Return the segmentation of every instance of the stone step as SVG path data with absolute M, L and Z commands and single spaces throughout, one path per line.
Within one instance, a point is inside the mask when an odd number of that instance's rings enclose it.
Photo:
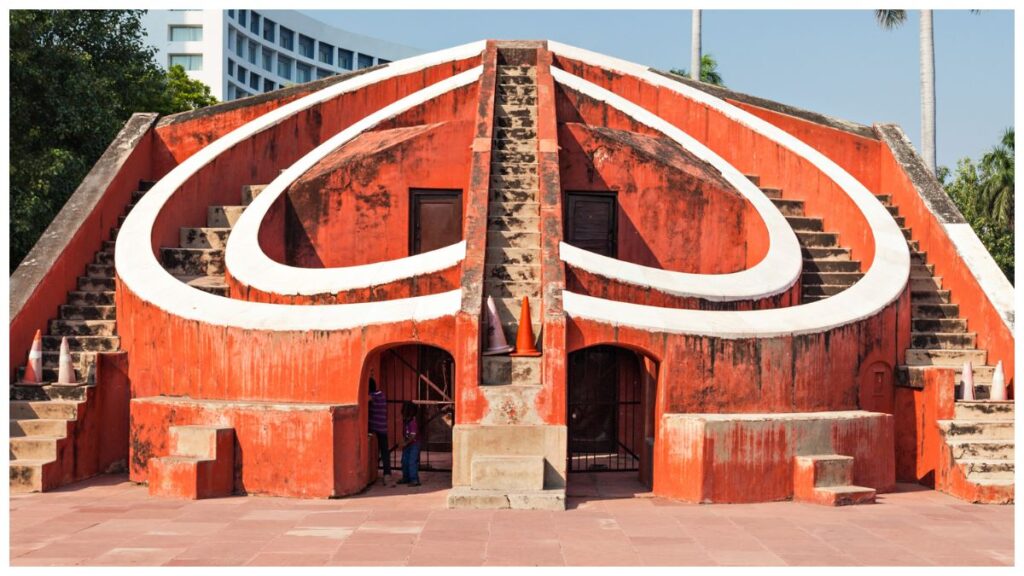
M 509 76 L 523 76 L 536 77 L 536 67 L 532 65 L 516 65 L 498 64 L 496 73 L 498 77 Z
M 484 277 L 488 280 L 499 280 L 507 282 L 531 282 L 540 283 L 540 263 L 532 265 L 499 265 L 485 264 L 485 272 Z
M 77 351 L 73 351 L 69 350 L 69 355 L 75 368 L 83 371 L 96 362 L 95 352 Z M 45 374 L 47 368 L 52 369 L 53 373 L 56 375 L 59 364 L 60 351 L 44 350 L 42 354 L 42 363 Z
M 518 325 L 521 312 L 521 299 L 513 298 L 502 298 L 500 299 L 495 299 L 495 306 L 500 320 L 503 325 L 509 325 L 513 326 Z M 531 299 L 530 306 L 530 311 L 531 319 L 535 327 L 539 327 L 541 315 L 540 310 L 540 302 L 536 300 Z
M 780 199 L 782 196 L 782 189 L 774 187 L 759 187 L 759 188 L 764 195 L 770 199 Z
M 160 252 L 161 260 L 165 269 L 173 275 L 197 276 L 206 275 L 221 275 L 225 273 L 224 250 L 161 247 Z
M 500 174 L 493 171 L 490 176 L 489 188 L 492 193 L 499 190 L 520 190 L 529 192 L 532 196 L 535 200 L 538 189 L 538 181 L 536 173 L 510 174 Z
M 534 76 L 499 75 L 496 82 L 497 86 L 515 86 L 536 85 L 536 80 Z
M 56 460 L 19 460 L 10 462 L 10 489 L 11 493 L 41 492 L 44 488 L 44 475 L 56 468 Z
M 470 485 L 472 490 L 532 491 L 543 491 L 544 485 L 544 478 L 545 458 L 541 455 L 492 456 L 481 454 L 473 456 L 471 463 L 471 476 Z
M 18 420 L 39 419 L 50 419 L 73 420 L 77 419 L 79 402 L 50 400 L 46 401 L 29 401 L 11 400 L 10 404 L 10 418 Z
M 101 264 L 89 263 L 86 268 L 86 276 L 98 278 L 113 278 L 115 273 L 114 264 Z
M 990 391 L 990 386 L 994 372 L 994 366 L 978 365 L 973 365 L 972 370 L 975 387 L 975 397 L 979 400 L 988 400 Z M 924 371 L 931 369 L 935 365 L 917 365 L 913 366 L 902 366 L 898 368 L 906 373 L 906 379 L 911 386 L 917 388 L 923 388 L 925 384 Z M 961 391 L 963 383 L 962 363 L 957 366 L 947 366 L 954 369 L 954 376 L 957 388 L 957 397 L 962 397 Z
M 942 277 L 926 276 L 928 277 L 914 277 L 912 276 L 909 281 L 912 291 L 917 292 L 938 291 L 942 289 Z
M 57 336 L 62 335 L 75 336 L 73 335 L 92 336 L 112 336 L 116 334 L 116 322 L 113 320 L 64 320 L 56 319 L 49 322 L 49 334 Z
M 91 390 L 96 387 L 91 384 L 85 384 L 73 386 L 54 384 L 32 385 L 19 385 L 15 383 L 10 386 L 10 399 L 26 401 L 46 401 L 53 400 L 82 402 L 87 400 Z M 22 376 L 19 369 L 19 378 Z
M 901 227 L 900 230 L 904 237 L 908 240 L 912 239 L 912 234 L 910 229 L 909 228 Z
M 241 201 L 242 205 L 247 206 L 266 188 L 266 185 L 243 185 L 241 189 Z
M 84 276 L 80 276 L 77 280 L 77 287 L 78 291 L 87 292 L 96 292 L 111 291 L 115 289 L 116 285 L 114 278 L 111 277 L 107 278 Z
M 808 247 L 820 247 L 822 248 L 837 247 L 838 237 L 837 233 L 823 232 L 812 232 L 796 231 L 796 235 L 801 245 Z
M 537 162 L 536 151 L 526 151 L 502 150 L 498 150 L 492 150 L 492 162 L 494 162 L 528 164 Z
M 773 199 L 772 201 L 784 216 L 803 216 L 805 213 L 804 201 L 800 200 L 784 199 Z
M 804 286 L 813 285 L 826 285 L 851 286 L 863 277 L 863 274 L 859 272 L 810 272 L 805 270 L 802 276 L 802 281 Z
M 540 219 L 540 206 L 538 202 L 495 202 L 493 201 L 488 203 L 488 217 L 505 217 L 525 219 L 532 218 Z
M 537 93 L 537 89 L 536 85 L 503 84 L 505 85 L 498 85 L 496 91 L 499 96 L 528 96 L 536 97 Z
M 1014 440 L 1014 425 L 1013 421 L 997 420 L 941 420 L 937 422 L 941 430 L 946 434 L 947 438 L 984 440 L 988 441 L 997 440 Z
M 927 253 L 923 252 L 915 251 L 911 251 L 911 262 L 912 266 L 917 265 L 927 265 Z
M 499 162 L 491 161 L 491 176 L 501 176 L 524 177 L 532 176 L 536 177 L 537 173 L 537 163 L 511 162 Z
M 874 503 L 876 498 L 876 490 L 871 488 L 853 485 L 846 485 L 844 486 L 837 486 L 817 487 L 813 490 L 816 493 L 814 502 L 818 504 L 830 506 L 841 506 L 867 504 Z
M 90 291 L 72 291 L 68 293 L 67 304 L 79 306 L 91 305 L 100 306 L 112 306 L 115 302 L 115 291 L 109 291 L 98 292 Z
M 116 317 L 116 306 L 64 305 L 61 305 L 59 311 L 60 318 L 67 320 L 114 320 Z
M 531 265 L 540 263 L 540 254 L 541 252 L 539 248 L 519 248 L 497 247 L 488 247 L 486 254 L 486 264 L 493 264 L 520 265 Z
M 499 85 L 497 104 L 508 105 L 537 106 L 537 99 L 536 95 L 528 95 L 503 92 L 502 88 L 511 88 L 515 87 L 528 88 L 533 88 L 533 85 L 506 84 Z
M 898 210 L 893 207 L 895 210 L 890 209 L 890 214 L 892 214 L 894 220 L 901 229 L 906 228 L 906 224 L 905 217 L 898 215 Z
M 484 356 L 481 365 L 481 385 L 503 385 L 536 386 L 541 384 L 541 357 Z M 514 343 L 516 332 L 510 333 L 506 330 L 506 337 Z
M 131 204 L 137 203 L 144 196 L 147 191 L 141 190 L 137 190 L 132 192 L 131 199 Z
M 962 318 L 912 318 L 912 332 L 941 332 L 945 333 L 966 332 L 967 328 L 967 321 Z
M 114 255 L 113 251 L 103 251 L 97 252 L 94 259 L 94 263 L 98 265 L 109 266 L 114 266 Z
M 456 486 L 448 491 L 447 500 L 447 507 L 451 509 L 508 509 L 565 511 L 565 489 L 548 489 L 537 491 L 475 490 L 468 486 Z
M 906 350 L 906 362 L 908 366 L 921 366 L 928 365 L 961 368 L 964 362 L 969 361 L 976 365 L 982 365 L 986 364 L 987 354 L 985 350 L 963 350 L 941 349 L 911 349 Z
M 911 289 L 911 295 L 912 303 L 927 303 L 946 304 L 950 302 L 950 290 L 936 290 L 932 289 L 922 290 L 917 290 Z
M 841 247 L 827 247 L 801 246 L 801 251 L 804 259 L 825 260 L 850 260 L 850 249 Z
M 510 217 L 488 216 L 487 223 L 488 231 L 529 232 L 540 231 L 540 221 L 538 217 Z M 539 247 L 539 241 L 537 246 Z
M 102 251 L 107 251 L 113 254 L 115 247 L 115 242 L 108 240 L 103 242 L 102 247 Z
M 537 136 L 536 130 L 532 128 L 496 128 L 493 132 L 493 138 L 496 140 L 516 141 L 529 140 L 535 140 Z
M 179 247 L 193 249 L 209 249 L 224 250 L 232 228 L 189 227 L 181 227 L 179 235 Z
M 977 475 L 995 475 L 999 473 L 1007 473 L 1012 477 L 1014 470 L 1014 462 L 1011 460 L 976 458 L 965 458 L 957 460 L 957 463 L 963 466 L 969 477 Z
M 926 277 L 934 275 L 934 264 L 912 264 L 911 268 L 910 277 Z
M 93 352 L 114 351 L 118 349 L 119 345 L 119 338 L 116 336 L 67 336 L 68 343 L 70 351 L 84 351 Z M 42 338 L 44 350 L 48 350 L 59 351 L 62 337 L 58 336 L 44 335 Z
M 849 285 L 834 285 L 806 284 L 802 286 L 801 293 L 804 296 L 816 297 L 825 296 L 833 296 L 849 288 Z
M 891 195 L 885 194 L 875 194 L 876 198 L 884 205 L 892 205 L 892 199 Z
M 535 129 L 536 125 L 536 120 L 534 116 L 529 114 L 523 115 L 508 115 L 508 111 L 503 111 L 503 114 L 498 114 L 497 109 L 494 119 L 494 125 L 495 129 L 506 128 L 514 128 Z
M 495 118 L 523 118 L 536 119 L 537 109 L 535 105 L 529 105 L 501 103 L 496 103 L 495 108 Z
M 915 319 L 922 318 L 935 319 L 939 319 L 943 318 L 948 319 L 960 317 L 958 305 L 954 304 L 923 302 L 916 303 L 912 301 L 911 310 L 911 316 Z
M 976 347 L 976 343 L 977 337 L 975 333 L 957 332 L 950 333 L 942 332 L 911 332 L 911 347 L 916 348 L 941 349 L 971 349 Z
M 524 296 L 530 297 L 531 301 L 539 300 L 540 292 L 540 282 L 509 282 L 501 280 L 497 280 L 485 279 L 485 286 L 486 294 L 492 296 L 496 301 L 500 299 L 511 298 L 521 299 Z M 509 341 L 514 343 L 514 337 Z M 510 334 L 506 331 L 506 335 Z
M 62 419 L 35 419 L 30 419 L 10 420 L 10 438 L 40 436 L 63 437 L 67 437 L 68 420 Z
M 920 250 L 919 241 L 917 240 L 908 240 L 908 248 L 913 252 L 919 252 Z
M 536 154 L 538 149 L 538 144 L 536 139 L 504 139 L 494 138 L 492 141 L 492 151 L 514 152 L 529 153 Z
M 760 179 L 759 175 L 745 174 L 744 173 L 744 177 L 745 177 L 749 180 L 756 186 L 760 186 Z
M 502 186 L 491 186 L 489 196 L 489 202 L 535 202 L 537 198 L 537 190 L 534 188 L 510 188 Z
M 245 210 L 245 206 L 209 206 L 207 214 L 207 227 L 214 228 L 232 228 Z
M 224 274 L 219 275 L 187 276 L 175 276 L 176 279 L 194 288 L 219 296 L 228 296 L 229 290 Z
M 860 262 L 852 260 L 817 260 L 805 259 L 803 262 L 803 270 L 805 275 L 809 272 L 828 273 L 860 273 Z
M 540 245 L 540 231 L 522 231 L 516 232 L 505 230 L 491 230 L 489 229 L 487 233 L 487 246 L 490 248 L 512 248 L 539 249 Z
M 958 421 L 981 420 L 1003 420 L 1013 422 L 1015 411 L 1013 401 L 964 401 L 960 400 L 955 402 L 955 409 L 954 418 Z
M 1014 442 L 1009 440 L 1005 441 L 963 440 L 956 440 L 947 442 L 951 449 L 953 458 L 958 460 L 966 458 L 979 458 L 999 460 L 1013 460 L 1015 453 L 1014 446 Z
M 795 232 L 819 232 L 823 231 L 823 222 L 821 218 L 817 218 L 802 216 L 788 216 L 785 218 Z
M 24 459 L 31 460 L 55 460 L 57 456 L 57 447 L 58 441 L 64 438 L 60 436 L 26 436 L 22 437 L 12 437 L 9 441 L 10 460 Z

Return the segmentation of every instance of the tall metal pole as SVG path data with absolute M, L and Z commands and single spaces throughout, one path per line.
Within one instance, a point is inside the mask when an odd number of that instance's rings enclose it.
M 694 80 L 700 81 L 701 63 L 701 10 L 694 9 L 692 13 L 691 44 L 691 58 L 690 77 Z

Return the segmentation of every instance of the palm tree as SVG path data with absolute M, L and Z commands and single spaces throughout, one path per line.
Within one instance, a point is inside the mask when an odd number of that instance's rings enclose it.
M 724 86 L 722 77 L 717 67 L 717 62 L 711 54 L 706 54 L 701 57 L 700 74 L 699 81 L 720 86 Z M 685 69 L 671 69 L 670 72 L 677 75 L 693 77 L 693 74 Z
M 691 79 L 696 80 L 702 80 L 698 75 L 698 70 L 703 72 L 701 48 L 701 10 L 694 9 L 692 13 L 691 40 Z
M 935 107 L 935 81 L 934 58 L 933 23 L 932 10 L 921 10 L 919 31 L 920 55 L 921 97 L 921 125 L 922 135 L 921 139 L 922 155 L 927 168 L 934 174 L 936 173 Z M 881 27 L 888 30 L 900 27 L 907 20 L 907 10 L 875 10 L 875 17 Z
M 1015 137 L 1013 128 L 1008 128 L 1004 133 L 1000 143 L 982 157 L 981 165 L 985 179 L 982 184 L 978 200 L 978 210 L 996 224 L 1014 230 L 1014 176 L 1015 150 L 1014 143 Z

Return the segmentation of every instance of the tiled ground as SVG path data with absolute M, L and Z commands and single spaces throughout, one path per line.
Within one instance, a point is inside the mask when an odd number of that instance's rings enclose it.
M 264 497 L 237 497 L 191 502 L 149 498 L 145 487 L 133 485 L 123 476 L 107 476 L 47 494 L 11 496 L 11 561 L 13 565 L 723 565 L 1007 565 L 1013 564 L 1013 506 L 968 505 L 937 492 L 902 485 L 900 492 L 881 496 L 877 505 L 831 508 L 785 502 L 749 505 L 691 505 L 650 497 L 633 481 L 609 475 L 575 477 L 567 512 L 446 510 L 444 504 L 449 476 L 425 473 L 422 488 L 375 487 L 360 496 L 336 500 L 299 500 Z

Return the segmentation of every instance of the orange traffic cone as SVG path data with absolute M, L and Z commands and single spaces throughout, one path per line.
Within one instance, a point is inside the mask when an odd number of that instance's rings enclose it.
M 65 385 L 77 385 L 75 378 L 75 373 L 70 354 L 67 336 L 62 338 L 60 350 L 58 376 L 58 384 Z
M 510 356 L 540 356 L 541 354 L 535 346 L 535 337 L 533 331 L 528 297 L 524 296 L 522 300 L 519 328 L 517 335 L 517 342 L 515 351 Z
M 975 401 L 975 392 L 973 374 L 973 368 L 970 361 L 965 361 L 962 370 L 962 375 L 961 380 L 963 384 L 962 397 L 961 399 L 965 401 Z
M 28 356 L 28 360 L 24 372 L 23 383 L 30 384 L 42 384 L 42 351 L 41 330 L 37 330 L 35 334 L 32 346 Z
M 486 327 L 488 336 L 488 347 L 483 353 L 483 355 L 495 355 L 504 354 L 512 351 L 513 347 L 508 344 L 502 328 L 493 298 L 488 294 L 486 303 L 488 314 L 487 323 Z

